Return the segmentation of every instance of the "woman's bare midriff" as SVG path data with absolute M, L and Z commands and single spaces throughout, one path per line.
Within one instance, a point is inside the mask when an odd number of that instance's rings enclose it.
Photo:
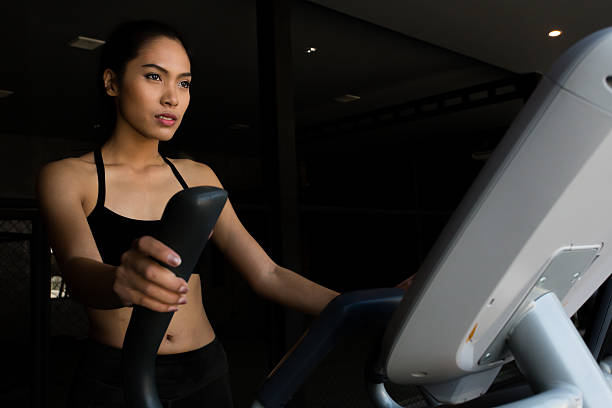
M 175 313 L 165 334 L 157 354 L 172 354 L 185 352 L 201 348 L 214 340 L 215 334 L 206 315 L 203 305 L 199 275 L 192 275 L 188 282 L 187 304 L 179 306 L 179 310 Z M 132 311 L 131 307 L 107 310 L 87 308 L 90 324 L 89 337 L 101 343 L 118 348 L 122 347 L 123 342 Z

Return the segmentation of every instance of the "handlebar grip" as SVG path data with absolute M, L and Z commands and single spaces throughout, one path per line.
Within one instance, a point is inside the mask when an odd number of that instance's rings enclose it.
M 227 192 L 220 188 L 204 186 L 183 190 L 175 194 L 168 202 L 162 216 L 160 230 L 152 236 L 167 245 L 180 255 L 182 262 L 177 268 L 163 265 L 187 282 L 227 200 Z M 126 333 L 122 350 L 123 384 L 126 406 L 133 408 L 163 408 L 158 396 L 155 380 L 155 361 L 160 344 L 173 316 L 173 312 L 160 313 L 135 304 Z

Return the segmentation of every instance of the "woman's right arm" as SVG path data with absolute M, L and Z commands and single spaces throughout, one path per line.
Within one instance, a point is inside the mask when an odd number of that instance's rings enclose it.
M 64 279 L 70 290 L 71 296 L 87 306 L 103 309 L 110 309 L 138 304 L 160 312 L 176 310 L 179 304 L 184 303 L 187 286 L 186 282 L 152 259 L 174 266 L 181 261 L 177 254 L 160 242 L 150 237 L 143 237 L 135 241 L 133 246 L 122 257 L 120 266 L 114 266 L 103 263 L 89 227 L 83 207 L 84 194 L 83 181 L 75 158 L 47 164 L 39 174 L 37 187 L 38 199 L 46 224 L 50 242 Z

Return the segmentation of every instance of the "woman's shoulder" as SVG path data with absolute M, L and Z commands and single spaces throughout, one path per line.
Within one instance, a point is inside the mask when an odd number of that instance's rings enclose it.
M 68 178 L 73 180 L 91 175 L 92 173 L 96 173 L 95 160 L 94 162 L 93 152 L 89 152 L 79 157 L 69 157 L 47 163 L 41 169 L 39 176 L 39 178 L 63 179 Z
M 186 181 L 189 186 L 213 185 L 221 187 L 221 183 L 214 172 L 211 167 L 206 164 L 190 159 L 172 159 L 171 160 Z
M 82 156 L 66 158 L 48 163 L 42 167 L 38 175 L 37 182 L 37 191 L 39 196 L 44 195 L 55 195 L 60 194 L 77 197 L 82 201 L 86 201 L 87 196 L 97 196 L 97 173 L 93 153 L 88 153 Z

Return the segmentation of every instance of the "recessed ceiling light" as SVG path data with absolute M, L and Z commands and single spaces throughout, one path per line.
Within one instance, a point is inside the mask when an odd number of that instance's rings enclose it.
M 0 90 L 0 98 L 5 98 L 15 93 L 13 91 L 5 90 Z
M 359 96 L 350 94 L 345 94 L 347 95 L 344 95 L 333 98 L 334 101 L 345 103 L 355 101 L 361 99 Z
M 560 30 L 553 30 L 548 33 L 549 38 L 550 37 L 556 37 L 560 36 L 563 32 Z
M 315 53 L 317 50 L 318 49 L 314 47 L 310 47 L 305 50 L 305 53 L 310 54 Z
M 106 43 L 105 41 L 97 39 L 81 36 L 79 36 L 68 43 L 72 47 L 89 50 L 93 50 Z

